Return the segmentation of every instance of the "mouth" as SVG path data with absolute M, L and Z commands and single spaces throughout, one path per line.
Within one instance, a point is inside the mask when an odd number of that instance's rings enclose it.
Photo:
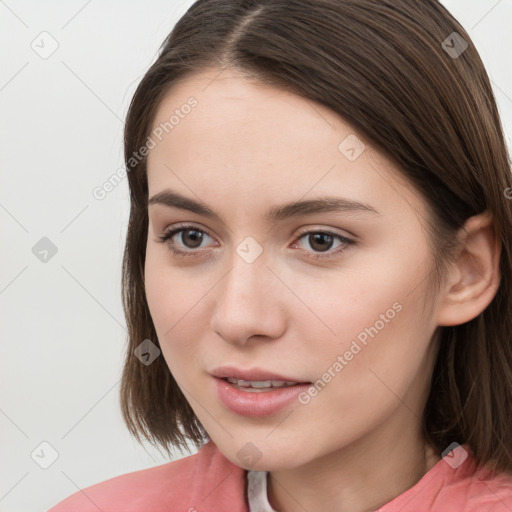
M 313 383 L 255 368 L 248 370 L 242 370 L 231 367 L 216 368 L 211 374 L 213 383 L 213 390 L 221 404 L 232 412 L 238 415 L 255 418 L 273 415 L 296 402 L 300 394 L 306 392 Z
M 258 393 L 272 391 L 278 389 L 287 388 L 310 383 L 299 382 L 293 381 L 271 380 L 250 381 L 231 377 L 221 379 L 229 383 L 235 388 L 245 392 L 254 392 Z
M 214 369 L 211 373 L 212 376 L 225 380 L 235 385 L 242 387 L 264 388 L 273 387 L 282 387 L 287 385 L 306 384 L 312 384 L 310 382 L 290 376 L 283 375 L 275 372 L 255 367 L 247 369 L 240 369 L 234 366 L 226 365 Z

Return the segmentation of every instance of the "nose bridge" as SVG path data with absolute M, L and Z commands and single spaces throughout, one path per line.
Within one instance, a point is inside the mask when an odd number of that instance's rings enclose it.
M 264 275 L 269 273 L 264 261 L 261 257 L 254 261 L 248 262 L 235 253 L 231 261 L 231 269 L 225 277 L 219 289 L 219 304 L 222 303 L 227 306 L 233 311 L 239 306 L 247 312 L 260 308 L 263 304 L 261 298 L 265 296 L 264 289 L 268 287 L 268 276 Z
M 243 243 L 238 246 L 236 252 L 230 260 L 231 268 L 216 288 L 214 311 L 212 317 L 212 328 L 227 341 L 234 342 L 243 342 L 252 335 L 261 335 L 274 336 L 279 328 L 277 297 L 270 289 L 272 286 L 270 281 L 274 276 L 266 267 L 265 258 L 260 254 L 254 258 L 254 248 L 249 240 L 247 247 Z

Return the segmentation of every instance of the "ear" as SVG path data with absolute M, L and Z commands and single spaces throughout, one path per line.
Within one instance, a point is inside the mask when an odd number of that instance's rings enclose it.
M 494 229 L 492 214 L 485 212 L 469 218 L 458 233 L 460 244 L 454 263 L 450 268 L 446 283 L 446 288 L 443 294 L 438 311 L 438 325 L 443 326 L 460 325 L 476 317 L 490 304 L 498 289 L 501 276 L 499 266 L 501 247 L 501 243 Z

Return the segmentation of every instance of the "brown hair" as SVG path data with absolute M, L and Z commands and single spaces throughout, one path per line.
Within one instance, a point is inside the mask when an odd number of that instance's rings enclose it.
M 146 158 L 133 158 L 148 139 L 157 107 L 173 85 L 200 70 L 232 68 L 272 86 L 280 87 L 325 105 L 336 112 L 393 161 L 408 180 L 423 196 L 430 211 L 427 227 L 435 263 L 435 278 L 438 286 L 457 232 L 469 217 L 487 211 L 493 215 L 496 235 L 501 244 L 500 268 L 501 282 L 493 301 L 479 316 L 459 326 L 438 328 L 441 341 L 423 421 L 424 435 L 440 454 L 452 442 L 469 444 L 478 464 L 487 464 L 493 469 L 512 472 L 512 439 L 509 422 L 512 411 L 512 249 L 511 173 L 502 127 L 489 79 L 477 51 L 465 30 L 438 1 L 378 0 L 199 0 L 190 7 L 163 43 L 157 59 L 144 76 L 131 101 L 125 128 L 125 158 L 128 169 L 131 205 L 123 263 L 123 302 L 128 328 L 128 344 L 121 388 L 122 414 L 132 435 L 165 448 L 186 446 L 188 440 L 199 446 L 207 435 L 161 357 L 146 367 L 133 355 L 134 349 L 147 337 L 158 346 L 158 340 L 145 297 L 144 268 L 148 222 L 147 207 L 148 195 Z

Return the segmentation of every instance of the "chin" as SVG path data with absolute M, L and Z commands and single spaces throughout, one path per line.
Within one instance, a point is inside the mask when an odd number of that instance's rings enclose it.
M 262 471 L 276 471 L 289 469 L 297 467 L 307 463 L 309 459 L 308 454 L 301 449 L 304 443 L 297 440 L 296 436 L 288 436 L 289 441 L 281 440 L 277 438 L 273 441 L 268 439 L 249 436 L 237 436 L 237 439 L 225 439 L 225 442 L 218 443 L 213 439 L 225 457 L 229 459 L 234 464 L 247 470 Z M 254 441 L 250 441 L 251 437 Z

